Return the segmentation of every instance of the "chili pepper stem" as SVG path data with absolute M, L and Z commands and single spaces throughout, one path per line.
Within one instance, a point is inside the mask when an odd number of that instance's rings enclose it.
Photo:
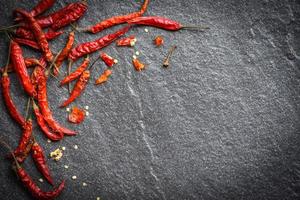
M 17 159 L 14 154 L 12 148 L 8 145 L 9 144 L 5 142 L 2 138 L 1 136 L 0 141 L 0 143 L 8 149 L 14 160 L 16 164 L 17 168 L 21 168 L 20 164 L 18 163 Z
M 31 98 L 28 98 L 26 109 L 25 119 L 28 119 L 29 111 L 31 103 Z
M 163 67 L 168 67 L 169 65 L 170 60 L 171 56 L 172 55 L 174 51 L 177 47 L 176 45 L 175 45 L 171 47 L 168 53 L 166 58 L 165 59 L 163 63 Z
M 182 26 L 181 29 L 193 29 L 206 30 L 211 28 L 207 26 L 200 26 L 188 25 L 186 26 Z
M 17 25 L 13 25 L 5 27 L 0 27 L 0 32 L 3 31 L 7 31 L 7 30 L 16 28 L 20 26 L 20 24 L 15 24 Z
M 10 59 L 11 46 L 11 42 L 9 45 L 9 48 L 7 62 L 5 68 L 4 73 L 7 73 Z M 7 36 L 9 37 L 8 33 L 6 31 Z

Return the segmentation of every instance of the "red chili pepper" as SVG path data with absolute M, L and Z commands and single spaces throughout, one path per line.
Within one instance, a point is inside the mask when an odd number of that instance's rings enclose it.
M 117 32 L 110 34 L 107 35 L 94 41 L 89 42 L 80 44 L 76 47 L 72 49 L 68 56 L 70 60 L 74 61 L 85 55 L 92 53 L 96 51 L 105 47 L 110 44 L 115 40 L 123 35 L 129 30 L 131 26 L 126 26 L 126 27 L 119 29 Z
M 32 150 L 32 156 L 36 166 L 41 173 L 50 184 L 53 185 L 53 180 L 51 176 L 50 171 L 47 165 L 45 157 L 43 151 L 42 147 L 35 141 L 34 142 L 34 143 L 31 150 Z
M 100 55 L 101 58 L 105 63 L 108 67 L 111 67 L 118 62 L 118 61 L 107 54 L 103 52 L 101 52 Z
M 145 68 L 145 64 L 141 63 L 138 59 L 133 59 L 132 62 L 133 60 L 133 64 L 136 70 L 139 71 L 143 70 Z
M 71 113 L 70 113 L 68 118 L 69 122 L 77 124 L 79 124 L 84 120 L 85 116 L 85 112 L 81 109 L 75 106 L 72 109 Z
M 27 68 L 30 68 L 35 66 L 37 62 L 40 62 L 35 58 L 24 58 L 24 61 Z M 10 63 L 7 67 L 7 73 L 12 72 L 14 72 L 14 69 L 12 65 Z M 0 68 L 0 73 L 3 73 L 5 70 L 6 66 L 4 66 Z
M 78 98 L 85 88 L 87 84 L 90 77 L 90 72 L 89 70 L 85 70 L 81 75 L 79 79 L 76 83 L 70 95 L 69 99 L 68 99 L 59 107 L 65 107 L 71 103 L 77 98 Z
M 34 198 L 42 200 L 51 200 L 59 196 L 63 190 L 65 185 L 65 181 L 62 181 L 59 186 L 52 191 L 46 192 L 42 191 L 34 182 L 32 179 L 23 168 L 18 165 L 17 166 L 17 174 L 20 179 L 24 185 L 32 195 Z
M 70 82 L 78 78 L 87 68 L 90 62 L 89 56 L 87 56 L 84 60 L 82 64 L 73 72 L 69 75 L 64 78 L 60 83 L 61 86 Z
M 35 37 L 31 31 L 25 28 L 21 27 L 20 27 L 18 28 L 17 28 L 15 33 L 14 35 L 20 38 L 26 39 L 35 40 Z M 63 33 L 63 31 L 56 31 L 58 32 L 53 31 L 49 31 L 45 33 L 45 36 L 47 40 L 51 40 L 54 39 Z
M 34 41 L 26 39 L 20 38 L 14 38 L 14 41 L 21 45 L 29 46 L 30 47 L 37 50 L 40 50 L 40 48 L 38 44 Z
M 177 31 L 181 29 L 193 28 L 200 29 L 209 29 L 208 27 L 202 26 L 204 27 L 196 26 L 185 26 L 176 21 L 167 18 L 156 16 L 149 16 L 145 17 L 138 17 L 128 21 L 129 24 L 144 25 L 151 26 L 159 28 L 166 30 L 173 31 Z
M 29 25 L 31 30 L 36 38 L 36 40 L 40 47 L 44 55 L 48 62 L 51 62 L 53 59 L 53 55 L 49 47 L 49 45 L 44 33 L 42 30 L 41 26 L 38 23 L 34 18 L 34 17 L 29 14 L 29 13 L 25 11 L 20 9 L 16 9 L 16 12 L 20 13 L 26 20 L 27 21 Z
M 72 48 L 75 38 L 75 32 L 73 31 L 69 33 L 68 41 L 63 49 L 57 58 L 55 64 L 56 62 L 56 67 L 54 68 L 53 73 L 55 76 L 59 73 L 59 69 L 61 66 L 63 62 L 68 56 L 68 55 Z
M 27 145 L 27 146 L 22 154 L 17 155 L 16 158 L 18 162 L 19 163 L 23 163 L 25 161 L 29 154 L 31 150 L 33 143 L 33 142 L 31 139 L 28 144 Z M 11 157 L 11 156 L 12 155 L 8 156 Z
M 18 44 L 17 42 L 11 41 L 11 51 L 10 55 L 11 61 L 24 89 L 29 96 L 34 97 L 36 96 L 36 91 L 35 91 L 33 86 L 31 83 L 30 78 L 28 74 L 24 60 L 22 53 L 22 50 Z
M 116 16 L 110 18 L 100 22 L 93 26 L 87 29 L 86 31 L 93 33 L 97 33 L 103 30 L 111 27 L 116 25 L 126 23 L 127 21 L 143 15 L 147 9 L 148 5 L 150 0 L 145 0 L 143 5 L 140 10 L 141 11 L 131 13 L 126 15 Z
M 161 46 L 164 42 L 164 40 L 162 36 L 157 36 L 156 38 L 155 36 L 154 43 L 157 47 Z
M 45 73 L 39 73 L 38 76 L 38 104 L 44 119 L 49 126 L 52 130 L 58 133 L 63 133 L 67 135 L 75 135 L 77 134 L 73 131 L 61 126 L 59 123 L 54 120 L 52 113 L 48 104 L 47 93 L 47 85 L 46 87 L 47 78 L 45 75 Z
M 95 82 L 96 85 L 101 84 L 107 81 L 112 72 L 111 70 L 105 70 L 101 76 L 100 74 L 100 76 Z
M 64 16 L 59 18 L 60 19 L 55 20 L 51 27 L 51 28 L 55 30 L 59 29 L 76 21 L 81 17 L 83 16 L 87 9 L 87 5 L 86 1 L 82 1 L 84 2 L 79 2 L 73 5 Z
M 4 102 L 11 116 L 16 122 L 22 126 L 26 123 L 24 118 L 19 112 L 12 99 L 10 95 L 10 80 L 8 74 L 5 72 L 3 73 L 1 84 L 2 82 L 2 93 L 4 98 Z
M 133 35 L 131 36 L 130 36 L 126 38 L 119 39 L 117 42 L 117 46 L 126 46 L 130 47 L 134 46 L 137 40 L 135 36 Z
M 26 148 L 29 143 L 31 139 L 32 133 L 32 120 L 30 119 L 26 121 L 24 125 L 23 123 L 23 132 L 17 148 L 14 150 L 14 154 L 17 155 L 21 155 L 25 152 Z
M 54 141 L 58 141 L 62 139 L 63 138 L 63 134 L 56 134 L 50 131 L 46 124 L 46 123 L 41 113 L 40 112 L 39 108 L 33 100 L 33 109 L 36 117 L 37 123 L 46 137 L 51 140 Z

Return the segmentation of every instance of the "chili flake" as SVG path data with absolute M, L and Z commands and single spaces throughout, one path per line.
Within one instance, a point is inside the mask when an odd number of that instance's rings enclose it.
M 145 64 L 141 63 L 137 58 L 134 58 L 132 61 L 135 69 L 138 71 L 140 71 L 144 69 L 145 68 Z
M 103 74 L 100 75 L 100 76 L 95 82 L 96 85 L 101 84 L 107 81 L 112 72 L 112 71 L 107 69 L 107 70 L 104 71 Z
M 85 114 L 84 110 L 81 109 L 75 106 L 74 106 L 68 117 L 69 122 L 76 124 L 80 124 L 84 119 L 85 118 Z
M 164 40 L 162 36 L 157 36 L 154 40 L 154 44 L 158 47 L 162 45 L 164 42 Z
M 101 59 L 105 62 L 105 63 L 108 67 L 112 67 L 114 64 L 118 63 L 118 61 L 107 54 L 103 52 L 100 54 Z

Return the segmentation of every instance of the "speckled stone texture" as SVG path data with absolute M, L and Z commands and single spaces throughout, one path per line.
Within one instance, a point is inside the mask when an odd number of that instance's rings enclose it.
M 144 27 L 134 28 L 126 35 L 135 34 L 139 40 L 134 48 L 117 48 L 115 44 L 105 48 L 105 52 L 119 60 L 108 83 L 98 87 L 90 83 L 82 97 L 75 104 L 81 107 L 88 105 L 90 114 L 81 126 L 70 125 L 66 120 L 67 112 L 57 107 L 67 96 L 67 90 L 58 87 L 58 81 L 51 79 L 48 85 L 50 104 L 56 118 L 66 126 L 75 129 L 79 134 L 75 137 L 69 137 L 58 143 L 48 143 L 35 124 L 34 134 L 48 154 L 58 147 L 65 146 L 66 150 L 62 159 L 58 163 L 48 160 L 56 184 L 66 178 L 66 189 L 58 199 L 95 199 L 99 197 L 104 200 L 121 199 L 136 200 L 177 199 L 203 199 L 207 200 L 240 199 L 259 200 L 257 199 L 288 200 L 300 198 L 300 31 L 300 0 L 218 0 L 214 1 L 204 0 L 152 0 L 146 15 L 160 15 L 179 20 L 184 24 L 197 24 L 208 25 L 211 29 L 205 32 L 191 31 L 168 32 L 149 27 L 149 33 L 145 33 Z M 126 13 L 136 10 L 141 5 L 141 1 L 88 0 L 89 10 L 79 23 L 79 27 L 87 26 L 113 15 Z M 3 158 L 7 150 L 0 147 L 0 199 L 21 200 L 32 199 L 20 184 L 11 168 L 10 162 Z M 1 135 L 11 146 L 15 147 L 21 134 L 20 129 L 9 117 L 1 100 L 0 107 L 0 125 Z M 2 26 L 12 24 L 12 10 L 17 7 L 29 9 L 38 1 L 1 1 L 0 16 Z M 11 75 L 13 97 L 21 111 L 25 112 L 26 98 L 15 75 Z M 146 70 L 139 73 L 134 70 L 131 63 L 132 54 L 138 49 L 141 61 L 148 64 Z M 174 44 L 178 46 L 171 61 L 171 65 L 167 70 L 161 67 L 162 61 L 169 47 Z M 88 41 L 112 32 L 120 27 L 115 27 L 95 35 L 77 34 L 76 39 L 77 43 Z M 35 180 L 41 178 L 30 157 L 23 166 Z M 6 62 L 8 41 L 2 33 L 0 40 L 1 64 Z M 64 34 L 50 44 L 52 48 L 57 53 L 64 45 L 68 34 Z M 151 40 L 158 35 L 164 35 L 166 44 L 161 48 L 155 48 Z M 100 61 L 92 74 L 92 82 L 105 69 L 104 64 Z M 67 1 L 62 0 L 57 2 L 50 12 L 66 5 Z M 37 184 L 47 191 L 52 188 L 44 182 Z M 26 56 L 35 55 L 32 50 L 25 49 Z M 77 180 L 71 180 L 72 175 L 77 175 Z M 73 148 L 74 144 L 79 146 L 78 151 Z M 64 169 L 64 165 L 68 165 L 70 169 Z M 86 187 L 81 186 L 83 182 L 87 183 Z M 91 59 L 96 59 L 97 53 Z

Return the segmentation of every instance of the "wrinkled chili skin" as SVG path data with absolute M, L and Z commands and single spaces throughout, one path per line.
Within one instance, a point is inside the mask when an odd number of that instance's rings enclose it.
M 34 113 L 36 117 L 37 123 L 46 137 L 51 140 L 54 141 L 58 141 L 62 139 L 63 138 L 63 134 L 56 134 L 50 131 L 46 124 L 44 119 L 38 107 L 35 103 L 34 101 L 33 103 L 33 107 Z
M 87 29 L 87 31 L 95 34 L 103 30 L 111 27 L 116 25 L 125 23 L 130 20 L 143 15 L 146 11 L 150 0 L 145 0 L 142 7 L 141 7 L 140 11 L 131 13 L 126 15 L 116 16 L 110 18 L 102 21 L 91 27 Z
M 53 6 L 56 1 L 57 0 L 41 0 L 31 11 L 30 13 L 33 17 L 37 16 L 41 14 Z
M 10 55 L 11 61 L 15 71 L 16 72 L 21 83 L 24 89 L 29 96 L 34 97 L 36 96 L 36 91 L 35 91 L 33 86 L 31 83 L 30 78 L 28 74 L 24 59 L 22 54 L 22 50 L 18 43 L 11 41 L 11 51 Z
M 34 67 L 39 61 L 35 58 L 24 58 L 24 61 L 27 68 Z M 10 63 L 7 68 L 7 72 L 14 72 L 14 69 L 12 65 Z M 1 68 L 0 69 L 0 73 L 3 73 L 5 70 L 5 66 Z
M 72 48 L 75 38 L 75 33 L 73 30 L 69 35 L 68 40 L 65 46 L 59 55 L 56 60 L 56 66 L 53 70 L 53 74 L 56 76 L 59 72 L 59 68 L 60 68 L 63 62 L 68 56 L 68 55 Z
M 7 73 L 4 73 L 2 77 L 1 83 L 2 87 L 2 92 L 4 100 L 4 102 L 11 116 L 19 125 L 23 126 L 26 122 L 24 118 L 19 112 L 12 99 L 10 95 L 10 81 L 9 77 Z
M 20 38 L 14 38 L 14 41 L 21 45 L 29 46 L 30 47 L 37 50 L 40 50 L 40 48 L 38 44 L 34 41 L 26 39 Z
M 72 7 L 71 6 L 69 11 L 68 9 L 68 13 L 64 14 L 64 17 L 60 17 L 59 19 L 54 20 L 54 22 L 51 27 L 54 30 L 60 29 L 61 28 L 76 21 L 81 17 L 83 16 L 87 9 L 87 5 L 86 2 L 77 2 L 79 3 L 75 3 Z
M 33 159 L 35 163 L 36 166 L 41 173 L 50 184 L 53 185 L 53 180 L 51 176 L 50 171 L 47 165 L 45 157 L 43 151 L 42 147 L 36 142 L 34 142 L 34 143 L 31 150 Z
M 91 71 L 87 70 L 83 72 L 79 79 L 76 83 L 70 95 L 70 97 L 59 107 L 64 107 L 68 105 L 73 102 L 76 98 L 78 98 L 85 88 L 87 84 L 90 77 L 90 72 Z
M 126 38 L 122 38 L 120 39 L 116 42 L 117 46 L 126 46 L 130 47 L 134 46 L 134 45 L 136 41 L 136 37 L 133 35 L 130 36 Z
M 42 50 L 43 54 L 49 63 L 50 62 L 53 60 L 53 55 L 50 49 L 49 44 L 41 27 L 35 19 L 29 13 L 25 11 L 20 9 L 16 9 L 16 12 L 20 13 L 25 19 L 28 22 L 30 29 L 33 33 L 36 38 L 36 40 L 39 45 L 41 50 Z
M 20 38 L 26 39 L 33 40 L 35 41 L 35 37 L 31 31 L 25 28 L 21 27 L 20 27 L 18 28 L 17 28 L 15 33 L 13 34 L 16 36 Z M 45 36 L 47 40 L 51 40 L 54 39 L 63 33 L 63 31 L 56 31 L 58 32 L 53 31 L 49 31 L 45 33 Z
M 88 56 L 87 58 L 85 58 L 82 64 L 73 72 L 69 75 L 64 78 L 60 83 L 61 86 L 70 82 L 78 78 L 87 68 L 90 62 L 90 60 Z
M 48 104 L 47 91 L 47 84 L 46 86 L 47 78 L 44 72 L 41 72 L 37 75 L 38 79 L 38 96 L 38 105 L 42 114 L 44 119 L 50 128 L 54 131 L 58 133 L 63 133 L 67 135 L 75 135 L 77 134 L 73 131 L 61 126 L 59 123 L 54 120 L 52 113 Z
M 17 148 L 14 150 L 14 154 L 16 155 L 20 155 L 24 154 L 25 151 L 27 146 L 29 143 L 31 139 L 32 133 L 32 120 L 30 119 L 23 125 L 22 129 L 23 127 L 22 135 Z
M 117 39 L 126 33 L 132 27 L 130 26 L 126 26 L 111 34 L 109 34 L 96 40 L 89 42 L 80 44 L 76 47 L 72 49 L 68 56 L 70 60 L 74 61 L 85 55 L 92 53 L 100 49 L 105 47 L 110 44 Z
M 112 67 L 115 63 L 115 59 L 110 56 L 107 54 L 103 52 L 102 53 L 101 51 L 100 56 L 102 60 L 108 67 Z
M 166 30 L 172 31 L 176 31 L 180 30 L 183 26 L 180 23 L 170 19 L 162 17 L 156 16 L 149 16 L 145 17 L 139 17 L 128 21 L 129 24 L 144 25 L 151 26 L 159 28 Z
M 33 142 L 31 139 L 30 141 L 27 145 L 27 146 L 22 154 L 20 154 L 16 156 L 18 163 L 23 163 L 25 161 L 29 154 L 31 150 L 33 143 Z M 10 157 L 12 157 L 11 154 Z
M 63 190 L 65 186 L 65 181 L 62 181 L 59 186 L 54 189 L 54 190 L 47 192 L 42 191 L 34 182 L 32 179 L 23 168 L 19 167 L 17 169 L 17 174 L 23 184 L 32 195 L 35 198 L 41 200 L 52 200 L 60 195 Z

